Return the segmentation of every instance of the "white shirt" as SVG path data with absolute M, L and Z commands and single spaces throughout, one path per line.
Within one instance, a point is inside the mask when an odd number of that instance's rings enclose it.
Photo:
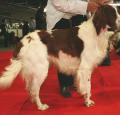
M 85 15 L 87 12 L 87 8 L 88 2 L 87 2 L 80 0 L 48 0 L 47 6 L 46 9 L 47 9 L 46 14 L 47 30 L 50 31 L 52 30 L 55 25 L 61 18 L 65 18 L 70 19 L 73 15 L 78 14 Z

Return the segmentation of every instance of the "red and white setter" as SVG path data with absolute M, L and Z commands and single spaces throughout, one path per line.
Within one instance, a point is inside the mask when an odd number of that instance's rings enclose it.
M 19 43 L 16 48 L 13 54 L 13 58 L 11 60 L 11 64 L 7 67 L 5 73 L 4 71 L 0 79 L 0 88 L 6 88 L 10 86 L 20 71 L 26 83 L 26 87 L 30 95 L 32 101 L 35 102 L 39 110 L 45 110 L 49 107 L 47 104 L 43 104 L 40 99 L 39 96 L 39 91 L 41 86 L 46 78 L 48 74 L 49 65 L 54 64 L 59 71 L 64 73 L 68 75 L 71 75 L 76 77 L 77 87 L 77 91 L 84 96 L 85 101 L 85 105 L 88 107 L 93 105 L 94 103 L 95 102 L 90 99 L 91 95 L 91 75 L 94 68 L 102 61 L 106 54 L 107 50 L 109 37 L 107 33 L 108 33 L 108 28 L 110 28 L 114 31 L 115 31 L 119 28 L 120 22 L 120 17 L 116 7 L 115 8 L 109 5 L 104 5 L 99 7 L 95 14 L 87 21 L 86 21 L 79 26 L 80 27 L 75 27 L 71 29 L 58 29 L 54 30 L 50 33 L 46 31 L 41 30 L 30 33 L 23 38 Z

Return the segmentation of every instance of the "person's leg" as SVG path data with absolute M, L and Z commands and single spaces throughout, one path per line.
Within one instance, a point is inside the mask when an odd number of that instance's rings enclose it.
M 57 75 L 58 73 L 58 78 L 60 86 L 60 91 L 62 96 L 63 95 L 65 97 L 67 97 L 71 96 L 69 89 L 69 88 L 73 83 L 73 77 L 65 75 L 65 74 L 58 72 Z M 71 24 L 69 19 L 64 19 L 62 18 L 59 22 L 58 21 L 53 29 L 66 29 L 71 27 L 71 25 L 69 24 Z
M 61 94 L 65 97 L 67 97 L 71 96 L 69 89 L 71 85 L 72 87 L 73 83 L 73 77 L 71 76 L 69 76 L 60 72 L 58 72 L 58 78 L 60 86 L 60 90 Z

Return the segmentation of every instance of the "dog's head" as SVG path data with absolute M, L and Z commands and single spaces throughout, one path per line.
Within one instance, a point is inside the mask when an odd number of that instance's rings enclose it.
M 118 12 L 118 9 L 114 7 L 111 5 L 101 5 L 95 13 L 93 17 L 93 22 L 95 26 L 97 34 L 100 34 L 101 30 L 101 29 L 110 28 L 111 28 L 112 32 L 113 31 L 117 30 L 120 26 L 120 16 Z

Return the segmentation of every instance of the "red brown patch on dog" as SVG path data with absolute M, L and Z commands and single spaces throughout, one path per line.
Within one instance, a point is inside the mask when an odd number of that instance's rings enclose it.
M 20 41 L 16 46 L 15 50 L 13 52 L 13 57 L 16 58 L 17 58 L 18 54 L 19 54 L 20 50 L 23 46 L 23 45 Z
M 29 36 L 26 38 L 28 39 L 28 43 L 32 42 L 30 41 L 33 40 L 33 38 Z
M 39 37 L 40 35 L 40 40 L 45 44 L 46 44 L 48 51 L 48 52 L 50 55 L 54 55 L 55 57 L 59 57 L 58 56 L 59 51 L 63 51 L 65 53 L 70 55 L 74 57 L 80 57 L 81 52 L 83 51 L 84 45 L 82 40 L 78 37 L 78 33 L 79 29 L 78 27 L 75 27 L 71 29 L 57 29 L 52 31 L 52 34 L 47 33 L 49 32 L 44 31 L 38 32 Z

